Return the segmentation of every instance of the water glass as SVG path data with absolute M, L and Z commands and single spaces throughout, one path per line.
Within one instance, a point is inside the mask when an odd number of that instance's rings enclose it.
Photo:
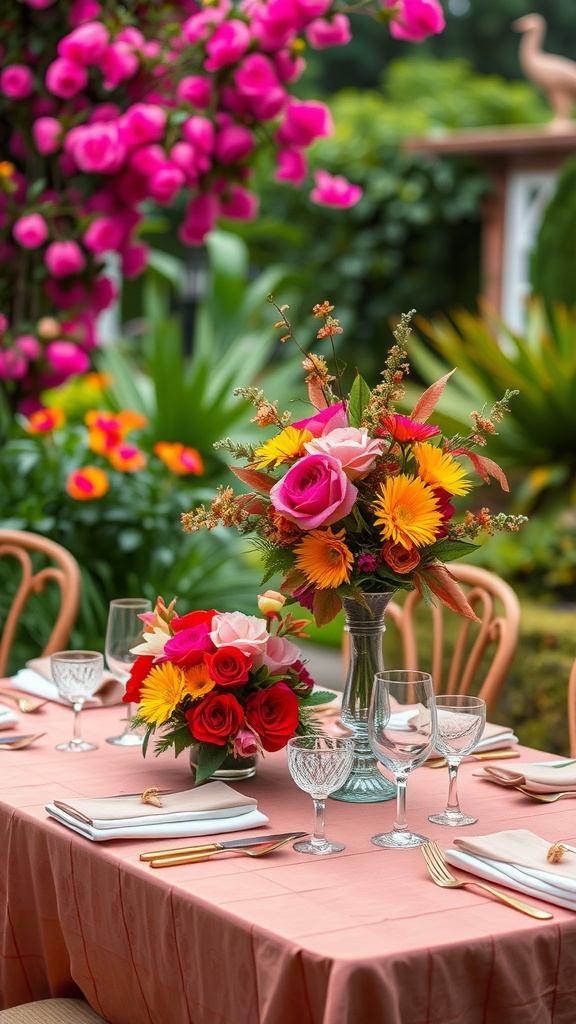
M 86 650 L 69 650 L 55 653 L 50 656 L 51 674 L 60 696 L 71 703 L 74 713 L 73 737 L 68 742 L 56 745 L 57 750 L 68 752 L 82 752 L 97 749 L 97 744 L 82 740 L 80 730 L 80 713 L 86 698 L 92 696 L 102 680 L 103 668 L 103 655 L 98 652 Z
M 429 816 L 430 821 L 440 825 L 459 826 L 474 824 L 478 819 L 465 814 L 460 810 L 457 783 L 458 768 L 462 758 L 471 752 L 478 742 L 484 729 L 486 718 L 486 706 L 484 700 L 472 696 L 456 694 L 436 696 L 438 731 L 436 748 L 446 759 L 449 776 L 449 789 L 446 808 L 443 812 Z
M 427 759 L 434 747 L 436 739 L 436 716 L 435 699 L 432 678 L 428 673 L 411 670 L 395 670 L 376 673 L 373 688 L 368 719 L 370 744 L 377 759 L 391 771 L 395 778 L 397 789 L 397 803 L 396 818 L 392 831 L 372 836 L 371 843 L 387 848 L 399 849 L 422 846 L 428 841 L 426 837 L 408 830 L 406 818 L 406 787 L 408 774 L 423 763 Z
M 292 846 L 298 852 L 325 855 L 339 852 L 345 849 L 344 844 L 328 840 L 324 830 L 325 801 L 329 794 L 336 791 L 345 781 L 352 768 L 354 757 L 354 741 L 352 737 L 340 738 L 321 735 L 292 737 L 287 744 L 288 765 L 291 776 L 298 787 L 312 796 L 315 814 L 314 831 L 310 839 L 300 840 Z
M 110 601 L 105 644 L 106 663 L 109 669 L 121 683 L 126 684 L 137 656 L 131 650 L 142 641 L 144 624 L 140 616 L 144 613 L 151 611 L 151 602 L 143 598 L 120 598 Z M 108 743 L 123 746 L 140 746 L 143 741 L 143 734 L 131 730 L 131 720 L 137 709 L 130 703 L 127 708 L 128 713 L 126 726 L 122 734 L 107 738 Z

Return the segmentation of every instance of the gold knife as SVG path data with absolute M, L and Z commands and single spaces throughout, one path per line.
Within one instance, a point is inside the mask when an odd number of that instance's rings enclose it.
M 510 750 L 505 749 L 498 751 L 498 750 L 467 754 L 462 760 L 469 758 L 480 761 L 497 760 L 512 758 L 516 758 L 520 756 L 519 752 L 515 750 Z M 446 767 L 448 761 L 443 757 L 433 757 L 424 762 L 425 766 L 432 768 L 441 768 Z
M 304 832 L 290 832 L 282 834 L 270 835 L 223 841 L 217 841 L 210 843 L 170 849 L 165 849 L 142 853 L 139 860 L 150 862 L 161 858 L 166 859 L 176 857 L 200 854 L 208 854 L 222 850 L 240 848 L 263 845 L 271 843 L 296 839 L 308 834 Z

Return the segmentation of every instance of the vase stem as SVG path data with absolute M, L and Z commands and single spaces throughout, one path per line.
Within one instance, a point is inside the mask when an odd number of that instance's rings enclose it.
M 341 788 L 331 795 L 333 799 L 351 802 L 379 802 L 393 799 L 397 793 L 395 787 L 380 771 L 377 760 L 370 747 L 368 735 L 368 714 L 375 672 L 383 671 L 382 639 L 385 631 L 384 614 L 393 593 L 364 594 L 365 604 L 351 598 L 344 598 L 343 603 L 346 619 L 345 629 L 349 636 L 349 667 L 342 702 L 341 721 L 353 732 L 355 744 L 353 767 L 347 780 Z

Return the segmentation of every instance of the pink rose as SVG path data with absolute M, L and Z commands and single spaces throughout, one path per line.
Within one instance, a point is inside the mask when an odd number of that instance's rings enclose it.
M 170 202 L 178 192 L 185 184 L 185 175 L 179 167 L 166 162 L 165 166 L 157 170 L 150 178 L 149 183 L 150 195 L 157 202 L 161 204 L 166 204 Z
M 218 217 L 219 205 L 217 197 L 211 194 L 201 193 L 193 198 L 187 205 L 185 221 L 179 228 L 179 236 L 186 245 L 200 245 L 208 233 L 214 226 Z
M 322 49 L 337 45 L 346 45 L 352 38 L 349 19 L 346 15 L 338 13 L 329 19 L 315 19 L 306 27 L 305 34 L 308 42 L 314 49 Z
M 34 249 L 43 244 L 46 240 L 48 236 L 48 228 L 45 219 L 39 214 L 29 214 L 29 215 L 18 218 L 14 224 L 12 233 L 17 242 L 23 247 L 27 249 Z
M 182 126 L 182 133 L 186 141 L 191 145 L 198 148 L 203 153 L 209 154 L 213 151 L 215 138 L 215 131 L 213 122 L 208 118 L 200 115 L 196 115 L 187 119 Z
M 206 50 L 209 56 L 204 62 L 204 67 L 209 71 L 216 71 L 223 67 L 236 63 L 248 50 L 251 40 L 250 30 L 244 22 L 237 19 L 232 18 L 218 26 L 211 37 L 206 41 Z
M 6 96 L 10 98 L 19 100 L 27 97 L 33 92 L 34 84 L 32 72 L 26 65 L 18 64 L 11 64 L 5 66 L 0 73 L 0 91 Z
M 58 374 L 67 376 L 84 373 L 89 369 L 89 360 L 86 354 L 76 345 L 71 342 L 58 340 L 50 343 L 46 348 L 46 357 L 52 369 Z
M 348 208 L 356 204 L 362 196 L 362 187 L 350 183 L 344 176 L 333 176 L 324 170 L 320 169 L 313 174 L 316 186 L 310 193 L 311 200 L 321 205 L 331 206 L 339 208 Z
M 210 638 L 216 648 L 225 646 L 237 648 L 254 659 L 254 667 L 260 667 L 269 638 L 266 621 L 258 617 L 246 615 L 241 612 L 230 612 L 228 613 L 219 613 L 214 616 Z
M 27 361 L 23 353 L 14 349 L 8 349 L 4 350 L 0 350 L 0 380 L 6 380 L 19 379 L 26 375 L 28 366 Z
M 82 171 L 107 174 L 112 174 L 119 170 L 126 156 L 126 148 L 120 136 L 118 122 L 99 122 L 93 124 L 76 126 L 67 134 L 65 141 L 65 148 Z
M 159 105 L 148 103 L 136 103 L 127 109 L 120 119 L 120 123 L 123 142 L 129 148 L 133 148 L 139 145 L 159 141 L 163 136 L 167 118 L 167 112 Z
M 301 185 L 306 176 L 307 170 L 306 160 L 302 150 L 295 147 L 288 147 L 278 151 L 276 156 L 277 162 L 277 168 L 274 175 L 276 180 L 289 182 L 297 187 Z
M 14 339 L 14 347 L 18 349 L 24 356 L 31 360 L 35 360 L 40 358 L 42 354 L 42 346 L 36 337 L 32 335 L 22 335 Z
M 309 442 L 305 443 L 304 447 L 309 453 L 318 452 L 327 454 L 339 460 L 348 478 L 352 480 L 365 476 L 370 472 L 377 456 L 382 452 L 383 442 L 369 437 L 367 428 L 357 428 L 348 427 L 333 430 Z
M 278 87 L 278 79 L 273 61 L 262 54 L 254 53 L 246 57 L 234 73 L 234 82 L 239 93 L 249 97 L 260 96 Z
M 276 137 L 280 143 L 304 147 L 308 146 L 317 138 L 331 135 L 333 131 L 333 123 L 331 113 L 325 104 L 314 101 L 300 101 L 291 97 L 287 104 L 282 123 Z
M 109 32 L 101 22 L 94 21 L 82 24 L 60 40 L 57 47 L 58 56 L 81 65 L 91 65 L 98 64 L 103 56 L 108 42 Z
M 215 157 L 221 164 L 228 164 L 244 160 L 248 157 L 253 150 L 255 145 L 253 136 L 249 129 L 241 125 L 230 124 L 223 127 L 216 137 L 215 148 Z
M 93 20 L 98 17 L 101 12 L 100 4 L 95 0 L 73 0 L 70 10 L 69 17 L 70 23 L 75 27 L 84 22 Z
M 134 278 L 138 276 L 142 273 L 147 264 L 149 248 L 145 243 L 135 242 L 128 242 L 121 248 L 121 270 L 123 275 L 128 278 Z
M 263 657 L 263 665 L 266 666 L 271 674 L 278 674 L 283 672 L 296 662 L 300 656 L 300 651 L 297 645 L 284 637 L 274 636 L 270 636 Z
M 184 76 L 177 85 L 177 98 L 183 102 L 187 102 L 200 109 L 203 109 L 209 106 L 211 97 L 211 85 L 207 78 L 200 76 Z
M 63 131 L 62 124 L 55 118 L 46 116 L 37 118 L 32 125 L 32 133 L 36 147 L 42 155 L 48 155 L 55 152 L 59 149 Z
M 422 42 L 428 35 L 441 33 L 446 25 L 442 8 L 438 0 L 386 0 L 386 7 L 400 7 L 400 11 L 390 25 L 390 33 L 394 38 L 408 40 L 414 42 Z
M 339 461 L 329 455 L 311 454 L 302 458 L 291 467 L 283 478 L 271 488 L 270 497 L 272 504 L 277 511 L 304 530 L 310 530 L 323 526 L 328 526 L 344 518 L 351 511 L 357 496 L 357 489 L 347 477 Z
M 248 729 L 240 729 L 234 740 L 233 749 L 233 755 L 236 757 L 252 757 L 261 752 L 262 748 L 255 733 Z
M 101 254 L 105 252 L 115 250 L 119 245 L 123 236 L 122 226 L 113 217 L 97 217 L 87 228 L 83 236 L 84 245 L 92 252 L 96 254 Z
M 88 74 L 85 67 L 64 58 L 57 58 L 47 68 L 45 83 L 47 90 L 53 94 L 63 99 L 69 99 L 75 96 L 85 88 L 88 83 Z
M 163 654 L 172 661 L 179 665 L 185 670 L 204 661 L 204 654 L 214 651 L 214 646 L 210 638 L 207 624 L 201 623 L 189 628 L 182 629 L 166 641 Z
M 220 215 L 231 219 L 248 220 L 254 219 L 258 214 L 259 201 L 256 195 L 239 185 L 232 185 L 226 198 L 222 198 L 220 202 Z
M 66 241 L 62 242 L 52 242 L 47 248 L 44 257 L 45 263 L 50 273 L 55 277 L 63 277 L 77 273 L 84 269 L 85 263 L 85 257 L 77 243 L 73 241 Z
M 335 429 L 340 428 L 348 427 L 348 419 L 343 401 L 327 407 L 311 416 L 292 423 L 291 425 L 299 430 L 308 429 L 314 437 L 318 437 Z
M 104 75 L 103 86 L 106 90 L 114 90 L 122 81 L 133 78 L 139 68 L 140 63 L 138 57 L 133 51 L 132 47 L 126 42 L 117 41 L 107 47 L 99 65 Z

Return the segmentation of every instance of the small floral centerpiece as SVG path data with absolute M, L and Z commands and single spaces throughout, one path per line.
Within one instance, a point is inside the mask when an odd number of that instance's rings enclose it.
M 257 599 L 263 617 L 248 615 L 241 612 L 194 611 L 178 617 L 174 599 L 167 607 L 160 597 L 153 612 L 140 616 L 146 622 L 142 643 L 132 651 L 137 655 L 123 700 L 140 705 L 134 723 L 147 729 L 142 750 L 145 755 L 150 736 L 160 729 L 155 752 L 160 753 L 173 746 L 176 755 L 193 746 L 197 754 L 196 784 L 204 781 L 219 769 L 227 755 L 240 759 L 282 749 L 293 735 L 315 731 L 314 707 L 333 699 L 334 694 L 313 690 L 313 681 L 305 666 L 300 650 L 290 637 L 305 637 L 303 630 L 309 620 L 295 620 L 291 614 L 282 614 L 285 597 L 274 591 L 268 591 Z
M 396 411 L 405 394 L 404 378 L 409 371 L 407 352 L 411 314 L 403 314 L 386 358 L 381 382 L 372 389 L 358 373 L 347 396 L 341 394 L 341 365 L 334 350 L 334 336 L 343 331 L 328 301 L 314 307 L 314 315 L 323 321 L 316 338 L 331 341 L 337 376 L 330 375 L 325 358 L 302 349 L 311 408 L 309 414 L 295 421 L 255 387 L 235 391 L 257 408 L 253 422 L 264 428 L 274 428 L 273 435 L 258 445 L 237 443 L 228 438 L 217 444 L 244 464 L 232 470 L 250 490 L 237 496 L 231 487 L 221 487 L 208 509 L 202 505 L 181 517 L 188 532 L 223 524 L 255 536 L 264 558 L 264 581 L 280 571 L 283 577 L 279 589 L 312 611 L 318 626 L 334 618 L 346 596 L 362 602 L 364 594 L 416 588 L 428 602 L 438 599 L 467 617 L 477 618 L 445 563 L 474 551 L 474 540 L 481 531 L 517 530 L 524 518 L 503 514 L 491 515 L 487 508 L 465 512 L 457 521 L 453 499 L 469 494 L 474 483 L 469 471 L 488 484 L 492 476 L 508 491 L 505 475 L 496 463 L 478 452 L 504 415 L 514 392 L 507 391 L 491 410 L 471 413 L 472 427 L 468 436 L 443 437 L 440 427 L 428 422 L 452 373 L 427 388 L 408 416 Z M 280 316 L 276 327 L 283 331 L 282 341 L 296 340 L 284 306 L 280 307 L 270 298 Z

